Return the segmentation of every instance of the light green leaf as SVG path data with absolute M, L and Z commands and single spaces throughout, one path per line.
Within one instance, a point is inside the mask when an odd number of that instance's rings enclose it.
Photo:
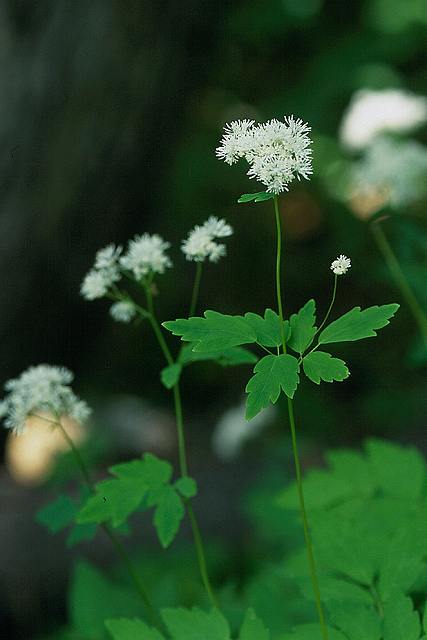
M 57 499 L 41 508 L 36 515 L 36 521 L 43 525 L 52 533 L 57 533 L 73 522 L 78 509 L 75 503 L 67 495 L 60 495 Z
M 122 619 L 106 620 L 105 625 L 114 640 L 164 640 L 164 636 L 154 628 L 150 627 L 140 620 L 136 618 L 132 619 L 120 618 Z
M 381 640 L 382 634 L 381 623 L 380 619 L 372 607 L 367 607 L 358 603 L 343 601 L 332 602 L 328 608 L 330 615 L 330 619 L 331 623 L 344 633 L 348 640 Z
M 184 498 L 190 498 L 194 497 L 197 493 L 197 484 L 195 480 L 189 476 L 185 476 L 178 479 L 175 483 L 175 487 Z
M 183 341 L 195 342 L 193 350 L 197 352 L 202 352 L 217 351 L 244 344 L 251 343 L 256 341 L 256 334 L 242 316 L 236 316 L 226 315 L 210 310 L 204 312 L 204 318 L 200 317 L 194 317 L 187 319 L 180 319 L 163 323 L 163 326 L 174 334 L 180 336 Z
M 339 318 L 326 327 L 320 334 L 319 339 L 319 344 L 335 343 L 345 341 L 353 341 L 376 336 L 376 330 L 380 329 L 386 326 L 399 308 L 399 304 L 389 304 L 380 306 L 372 306 L 362 311 L 360 307 L 356 307 Z
M 299 310 L 297 314 L 293 314 L 290 319 L 290 337 L 288 341 L 288 346 L 295 351 L 301 354 L 306 350 L 311 343 L 316 332 L 315 321 L 315 302 L 311 299 Z
M 348 377 L 350 373 L 344 361 L 333 357 L 328 353 L 320 351 L 314 351 L 303 358 L 303 368 L 305 373 L 310 380 L 319 385 L 321 380 L 328 382 L 341 381 Z
M 172 467 L 169 462 L 160 459 L 149 453 L 145 453 L 142 459 L 133 460 L 125 463 L 116 464 L 109 468 L 110 472 L 119 478 L 125 480 L 133 480 L 142 481 L 149 487 L 154 487 L 159 485 L 168 483 L 172 476 Z
M 160 542 L 164 548 L 169 546 L 178 532 L 180 523 L 184 515 L 184 507 L 181 499 L 173 487 L 168 485 L 162 489 L 162 491 L 157 500 L 157 506 L 154 517 L 154 523 Z
M 245 616 L 240 632 L 239 640 L 270 640 L 270 633 L 265 627 L 262 621 L 257 617 L 255 613 L 252 609 L 248 609 Z
M 74 633 L 72 637 L 84 638 L 100 640 L 106 637 L 104 620 L 116 617 L 130 617 L 139 616 L 141 609 L 141 602 L 134 589 L 111 581 L 96 569 L 87 563 L 80 562 L 76 567 L 69 594 L 68 608 L 72 626 Z
M 248 395 L 246 409 L 246 419 L 249 420 L 256 416 L 263 408 L 267 407 L 269 403 L 274 404 L 278 399 L 282 389 L 288 397 L 292 399 L 299 382 L 299 366 L 296 358 L 288 354 L 277 355 L 268 355 L 262 358 L 257 364 L 254 369 L 254 375 L 249 381 L 246 387 L 246 391 Z
M 232 347 L 221 351 L 203 352 L 202 353 L 193 351 L 194 344 L 184 344 L 179 357 L 179 361 L 184 365 L 195 362 L 212 360 L 223 366 L 235 366 L 243 364 L 252 364 L 258 361 L 257 356 L 247 349 L 240 346 Z
M 330 473 L 329 471 L 314 469 L 306 474 L 304 481 L 304 489 L 305 503 L 310 510 L 315 509 L 321 509 L 350 497 L 353 493 L 353 488 L 349 482 L 343 481 L 343 478 Z M 298 510 L 299 506 L 297 482 L 293 482 L 280 493 L 277 499 L 277 504 L 285 509 Z
M 257 314 L 250 312 L 246 313 L 244 317 L 247 322 L 254 331 L 256 335 L 256 341 L 266 347 L 276 347 L 282 345 L 282 336 L 280 323 L 280 319 L 277 313 L 270 309 L 267 309 L 264 314 L 264 318 L 263 318 Z M 289 337 L 290 331 L 289 323 L 285 320 L 284 329 L 285 340 L 287 341 Z
M 162 616 L 173 640 L 230 640 L 230 631 L 227 621 L 217 609 L 213 609 L 208 613 L 196 608 L 189 610 L 179 608 L 177 609 L 166 609 L 162 611 Z
M 173 364 L 168 366 L 163 369 L 160 374 L 162 383 L 167 389 L 171 389 L 176 385 L 179 380 L 181 373 L 182 369 L 182 365 L 178 363 Z
M 416 449 L 409 447 L 402 447 L 390 442 L 370 438 L 366 445 L 370 464 L 373 475 L 382 491 L 386 494 L 415 501 L 421 497 L 426 477 L 426 466 L 423 458 Z
M 247 203 L 252 201 L 256 202 L 260 202 L 269 200 L 274 198 L 274 194 L 270 193 L 263 191 L 265 192 L 252 193 L 244 194 L 240 196 L 237 202 L 240 203 Z
M 294 627 L 293 632 L 282 635 L 280 640 L 313 640 L 321 637 L 318 623 L 311 623 L 309 624 L 305 624 Z M 328 640 L 347 640 L 345 636 L 340 632 L 328 626 Z
M 397 594 L 387 602 L 384 607 L 384 640 L 418 640 L 421 632 L 421 627 L 418 613 L 413 610 L 413 604 L 411 598 L 403 596 L 402 594 Z

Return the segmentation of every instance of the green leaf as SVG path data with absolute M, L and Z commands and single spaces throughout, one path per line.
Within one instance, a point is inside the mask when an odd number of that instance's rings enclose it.
M 136 618 L 132 619 L 120 618 L 122 619 L 108 620 L 104 623 L 114 640 L 164 640 L 164 636 L 154 628 L 148 626 L 143 622 Z
M 277 355 L 268 355 L 262 358 L 257 364 L 254 369 L 254 375 L 249 381 L 246 387 L 246 391 L 248 394 L 246 409 L 246 415 L 247 421 L 251 419 L 270 403 L 274 404 L 278 399 L 282 389 L 288 397 L 292 399 L 299 382 L 299 366 L 296 358 L 287 354 Z
M 75 503 L 67 495 L 60 495 L 57 499 L 41 508 L 36 515 L 36 521 L 43 525 L 52 533 L 57 533 L 73 522 L 78 509 Z
M 254 331 L 256 335 L 256 341 L 266 347 L 276 347 L 282 345 L 282 336 L 280 323 L 280 319 L 277 313 L 270 309 L 267 309 L 264 314 L 264 318 L 263 318 L 257 314 L 250 312 L 246 313 L 244 317 L 247 322 Z M 290 331 L 289 323 L 285 321 L 284 326 L 285 341 L 287 341 L 289 337 Z
M 242 316 L 236 316 L 226 315 L 210 310 L 204 312 L 204 318 L 200 317 L 194 317 L 187 319 L 180 319 L 173 321 L 164 322 L 163 326 L 174 334 L 180 336 L 183 341 L 195 342 L 193 350 L 197 352 L 202 352 L 217 351 L 244 344 L 256 341 L 256 334 Z
M 71 548 L 80 543 L 87 540 L 92 540 L 96 534 L 97 528 L 97 524 L 76 524 L 71 530 L 67 537 L 66 544 L 67 548 Z
M 375 439 L 371 439 L 367 442 L 366 447 L 369 457 L 369 461 L 373 475 L 382 491 L 386 494 L 413 501 L 417 501 L 422 496 L 423 488 L 426 478 L 426 466 L 423 458 L 416 449 L 409 447 L 402 447 L 390 442 Z
M 252 609 L 248 609 L 245 616 L 240 632 L 239 640 L 270 640 L 270 633 L 265 627 L 261 620 L 257 617 L 255 613 Z
M 175 483 L 175 487 L 183 497 L 188 498 L 193 498 L 197 493 L 197 485 L 195 480 L 189 476 L 185 476 L 178 479 Z
M 157 500 L 157 506 L 154 517 L 154 522 L 160 542 L 164 548 L 168 547 L 175 537 L 179 529 L 180 523 L 184 515 L 184 507 L 181 499 L 173 487 L 169 486 L 163 488 Z
M 305 624 L 294 627 L 292 632 L 281 636 L 281 640 L 313 640 L 321 637 L 318 623 L 311 623 L 309 624 Z M 345 636 L 340 632 L 328 626 L 328 640 L 347 640 Z
M 387 602 L 384 607 L 384 640 L 418 640 L 421 632 L 421 627 L 418 613 L 413 610 L 413 604 L 411 598 L 403 596 L 402 594 L 397 594 Z
M 332 603 L 328 608 L 330 613 L 330 619 L 331 623 L 344 633 L 348 640 L 381 640 L 382 634 L 381 623 L 380 619 L 372 607 L 368 607 L 364 606 L 359 603 L 341 601 Z
M 252 364 L 258 361 L 257 356 L 247 349 L 240 346 L 233 347 L 219 351 L 205 352 L 201 353 L 193 351 L 194 344 L 184 344 L 179 357 L 179 361 L 184 365 L 195 362 L 212 360 L 223 366 L 234 366 L 244 364 Z
M 290 319 L 290 337 L 288 341 L 288 346 L 298 353 L 302 354 L 312 342 L 316 332 L 315 321 L 315 302 L 311 299 L 299 310 L 297 314 L 293 314 Z
M 188 610 L 181 608 L 176 609 L 166 609 L 162 611 L 162 616 L 173 640 L 230 640 L 230 631 L 227 621 L 217 609 L 213 609 L 208 613 L 195 608 Z
M 353 494 L 353 487 L 347 482 L 343 482 L 343 478 L 335 476 L 328 471 L 315 469 L 307 473 L 304 479 L 304 489 L 305 503 L 310 510 L 315 509 L 321 509 L 347 498 Z M 296 510 L 300 508 L 299 503 L 297 486 L 297 482 L 293 482 L 280 493 L 277 499 L 277 504 L 285 509 Z
M 96 569 L 87 563 L 79 562 L 76 567 L 69 594 L 69 613 L 74 633 L 72 637 L 84 638 L 100 640 L 106 637 L 104 621 L 113 617 L 131 617 L 138 616 L 141 610 L 140 600 L 134 589 L 111 581 Z
M 270 193 L 263 191 L 265 192 L 261 192 L 244 194 L 238 199 L 237 203 L 247 203 L 252 201 L 256 202 L 260 202 L 269 200 L 274 198 L 274 194 Z
M 163 369 L 160 374 L 162 383 L 167 389 L 171 389 L 176 385 L 179 380 L 181 373 L 182 369 L 182 365 L 178 363 L 173 364 L 168 366 Z
M 306 375 L 313 383 L 320 384 L 321 380 L 328 382 L 341 381 L 348 377 L 350 373 L 344 361 L 333 357 L 328 353 L 320 351 L 314 351 L 303 358 L 303 368 Z
M 365 606 L 372 605 L 372 598 L 368 591 L 364 588 L 346 580 L 329 576 L 319 576 L 319 583 L 320 589 L 322 596 L 322 600 L 326 602 L 330 601 L 334 602 L 338 601 L 343 602 L 358 603 Z M 305 578 L 298 581 L 303 594 L 308 600 L 315 601 L 315 597 L 313 593 L 312 583 L 310 578 Z
M 319 344 L 335 343 L 345 341 L 353 341 L 376 336 L 376 330 L 380 329 L 386 326 L 399 308 L 399 304 L 387 304 L 389 305 L 376 306 L 370 307 L 362 311 L 360 307 L 356 307 L 339 318 L 326 327 L 320 334 L 319 339 Z

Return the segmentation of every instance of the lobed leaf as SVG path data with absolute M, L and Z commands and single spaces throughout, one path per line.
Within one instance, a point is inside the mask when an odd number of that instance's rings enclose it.
M 270 633 L 265 627 L 262 621 L 257 617 L 255 613 L 252 609 L 248 609 L 245 615 L 245 617 L 240 631 L 239 640 L 270 640 Z
M 335 601 L 328 607 L 331 623 L 344 633 L 346 638 L 350 640 L 381 640 L 382 634 L 382 628 L 381 621 L 374 609 L 363 605 L 359 603 L 344 601 Z
M 265 191 L 261 192 L 244 194 L 240 196 L 237 202 L 240 203 L 246 203 L 254 201 L 255 202 L 261 202 L 269 200 L 274 198 L 274 194 Z
M 281 636 L 281 640 L 313 640 L 318 637 L 320 638 L 320 631 L 318 623 L 311 623 L 309 624 L 305 624 L 299 625 L 293 629 L 291 633 L 288 633 Z M 347 640 L 347 638 L 339 631 L 328 626 L 328 640 Z
M 342 381 L 348 377 L 350 373 L 344 361 L 340 359 L 332 357 L 329 353 L 320 351 L 314 351 L 303 358 L 303 368 L 306 375 L 310 380 L 316 384 L 320 384 L 320 380 L 328 382 Z
M 164 636 L 156 629 L 149 626 L 138 618 L 131 619 L 121 618 L 120 619 L 106 620 L 105 625 L 114 640 L 164 640 Z
M 297 314 L 293 314 L 290 319 L 290 337 L 288 341 L 288 346 L 295 351 L 301 354 L 306 350 L 313 340 L 316 333 L 315 320 L 316 322 L 315 309 L 315 301 L 311 299 L 299 310 Z
M 157 505 L 154 517 L 154 523 L 160 542 L 164 548 L 168 547 L 175 537 L 179 529 L 180 523 L 184 515 L 184 507 L 181 499 L 173 487 L 167 485 L 162 490 L 156 501 Z
M 163 369 L 160 374 L 161 380 L 164 386 L 168 389 L 172 389 L 177 383 L 179 381 L 182 369 L 182 365 L 178 363 L 173 364 L 168 366 Z
M 244 317 L 246 321 L 255 333 L 257 342 L 266 347 L 276 347 L 282 345 L 282 336 L 280 319 L 277 313 L 270 309 L 265 309 L 264 318 L 257 314 L 250 312 L 246 313 Z M 284 333 L 286 342 L 289 338 L 290 334 L 290 329 L 289 322 L 285 321 L 284 324 Z
M 411 598 L 398 593 L 385 604 L 384 609 L 384 640 L 418 640 L 420 635 L 421 629 L 420 621 L 418 612 L 414 611 Z
M 178 479 L 175 483 L 175 487 L 184 498 L 190 498 L 194 497 L 197 493 L 197 484 L 195 480 L 190 477 L 186 476 Z
M 299 382 L 299 365 L 296 358 L 288 354 L 280 355 L 268 355 L 262 358 L 257 364 L 254 369 L 254 375 L 249 381 L 246 387 L 246 391 L 248 395 L 246 409 L 246 419 L 250 420 L 271 403 L 274 404 L 278 400 L 281 390 L 290 398 L 292 399 Z
M 168 630 L 173 640 L 230 640 L 230 630 L 227 621 L 217 609 L 213 609 L 208 613 L 196 608 L 190 610 L 180 608 L 176 609 L 166 609 L 162 611 L 162 616 Z
M 210 310 L 204 312 L 204 318 L 200 317 L 194 317 L 187 319 L 180 319 L 173 321 L 164 322 L 163 326 L 175 335 L 180 336 L 183 341 L 194 342 L 193 351 L 200 352 L 219 351 L 225 349 L 256 341 L 256 334 L 242 316 L 236 316 L 226 315 Z
M 190 343 L 184 345 L 179 356 L 179 362 L 183 365 L 190 364 L 194 362 L 212 360 L 223 366 L 234 366 L 244 364 L 252 364 L 256 363 L 258 359 L 257 356 L 247 349 L 241 346 L 232 347 L 218 351 L 206 352 L 193 352 L 194 344 Z
M 319 344 L 335 343 L 345 341 L 353 341 L 376 336 L 376 330 L 380 329 L 386 326 L 399 308 L 399 304 L 389 304 L 380 306 L 372 306 L 362 311 L 360 307 L 356 307 L 351 310 L 330 324 L 320 333 L 319 340 Z
M 51 533 L 57 533 L 73 522 L 78 509 L 74 501 L 65 495 L 60 495 L 57 499 L 44 506 L 37 512 L 36 517 L 37 522 L 44 525 Z

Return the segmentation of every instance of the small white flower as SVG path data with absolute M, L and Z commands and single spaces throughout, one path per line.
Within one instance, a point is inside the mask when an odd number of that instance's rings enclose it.
M 110 283 L 109 279 L 104 272 L 92 269 L 85 277 L 81 286 L 81 294 L 85 299 L 90 301 L 95 299 L 102 298 L 107 293 Z
M 340 255 L 337 259 L 333 261 L 331 265 L 331 269 L 335 275 L 342 275 L 346 274 L 351 267 L 351 260 L 344 255 Z
M 196 225 L 189 233 L 187 237 L 182 243 L 181 249 L 185 255 L 187 260 L 198 262 L 202 262 L 208 259 L 212 262 L 216 262 L 222 257 L 226 255 L 226 245 L 215 242 L 215 238 L 230 236 L 233 232 L 232 227 L 225 222 L 225 220 L 214 217 L 210 217 L 203 225 Z
M 116 281 L 120 280 L 120 274 L 119 259 L 122 252 L 122 247 L 120 246 L 116 247 L 114 244 L 110 244 L 96 253 L 95 262 L 95 270 L 102 272 L 105 277 L 111 284 Z
M 281 121 L 275 119 L 256 125 L 251 121 L 247 120 L 234 122 L 225 126 L 221 144 L 216 150 L 217 157 L 231 164 L 244 157 L 250 166 L 247 175 L 259 181 L 266 187 L 268 192 L 278 194 L 288 189 L 289 184 L 295 179 L 303 178 L 308 179 L 312 172 L 312 152 L 310 148 L 312 142 L 309 136 L 310 127 L 300 119 L 290 116 Z
M 340 138 L 342 143 L 350 149 L 359 150 L 368 146 L 376 136 L 385 132 L 405 133 L 427 122 L 427 98 L 397 89 L 385 89 L 380 91 L 362 90 L 357 92 L 353 97 L 343 119 L 340 129 Z
M 129 242 L 127 252 L 120 260 L 121 267 L 129 271 L 132 271 L 136 279 L 140 279 L 150 273 L 164 273 L 165 269 L 172 266 L 172 262 L 165 252 L 170 247 L 170 243 L 166 242 L 157 234 L 152 235 L 145 233 L 136 237 Z
M 73 374 L 66 368 L 47 365 L 40 365 L 30 368 L 23 372 L 18 378 L 10 380 L 5 384 L 6 396 L 1 405 L 1 417 L 5 418 L 5 426 L 18 435 L 23 432 L 27 419 L 32 413 L 45 412 L 58 416 L 68 416 L 80 422 L 84 422 L 90 414 L 89 406 L 77 397 L 69 386 L 73 379 Z
M 134 305 L 130 302 L 126 301 L 120 301 L 113 304 L 110 309 L 110 314 L 114 320 L 119 322 L 128 323 L 135 317 L 136 313 Z

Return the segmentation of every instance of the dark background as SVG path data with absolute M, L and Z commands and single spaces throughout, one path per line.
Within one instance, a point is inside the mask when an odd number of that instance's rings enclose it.
M 174 267 L 158 279 L 158 311 L 162 320 L 186 315 L 194 271 L 178 249 L 189 228 L 212 215 L 226 218 L 236 231 L 228 241 L 228 258 L 205 269 L 199 309 L 211 308 L 227 313 L 258 312 L 274 304 L 274 222 L 270 204 L 236 205 L 238 195 L 254 189 L 240 165 L 231 168 L 217 161 L 214 154 L 224 122 L 249 116 L 259 121 L 292 113 L 308 121 L 313 129 L 314 179 L 297 185 L 281 200 L 285 229 L 286 313 L 294 312 L 311 296 L 322 310 L 327 309 L 332 283 L 328 265 L 340 252 L 351 256 L 353 268 L 341 281 L 336 313 L 358 304 L 365 306 L 401 300 L 378 253 L 367 227 L 325 189 L 325 177 L 332 163 L 342 158 L 336 135 L 345 108 L 356 89 L 396 87 L 422 94 L 427 93 L 427 11 L 422 0 L 369 0 L 349 3 L 338 0 L 170 1 L 104 0 L 42 1 L 4 0 L 0 7 L 0 133 L 1 143 L 0 220 L 0 345 L 0 379 L 4 381 L 39 361 L 64 365 L 76 372 L 75 390 L 95 407 L 94 425 L 99 428 L 103 405 L 124 394 L 139 395 L 164 411 L 168 421 L 171 401 L 158 382 L 157 372 L 164 365 L 147 326 L 127 327 L 111 322 L 106 301 L 84 302 L 78 290 L 97 249 L 111 242 L 123 244 L 136 233 L 158 233 L 171 242 Z M 402 307 L 397 319 L 374 341 L 346 345 L 340 353 L 351 365 L 352 377 L 343 385 L 316 387 L 305 384 L 296 408 L 311 452 L 334 444 L 357 443 L 368 433 L 423 443 L 427 402 L 423 361 L 412 316 Z M 186 375 L 183 385 L 195 469 L 215 469 L 209 446 L 211 428 L 220 414 L 241 398 L 248 370 L 196 366 Z M 426 265 L 425 205 L 414 211 L 402 211 L 387 221 L 387 232 L 422 303 L 427 304 L 425 281 Z M 5 542 L 15 538 L 14 530 L 31 520 L 41 490 L 20 489 L 3 472 L 4 511 L 18 498 L 20 518 L 3 526 Z M 30 593 L 27 614 L 7 603 L 8 638 L 31 638 L 26 620 L 33 615 Z M 51 596 L 44 580 L 38 594 L 43 604 Z M 46 615 L 41 604 L 37 632 L 46 628 Z M 28 558 L 16 572 L 32 574 Z M 27 543 L 23 532 L 10 557 Z M 225 488 L 234 472 L 222 471 Z M 417 138 L 427 141 L 425 128 Z

